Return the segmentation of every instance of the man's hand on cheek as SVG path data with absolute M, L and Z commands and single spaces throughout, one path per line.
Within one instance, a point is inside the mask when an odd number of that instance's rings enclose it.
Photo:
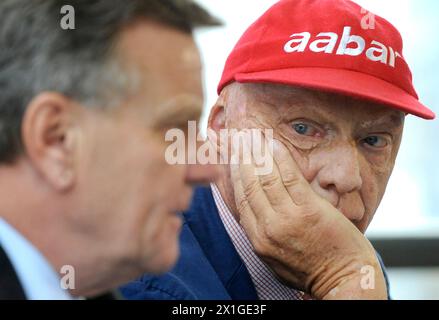
M 273 170 L 263 175 L 256 175 L 257 170 L 255 164 L 231 164 L 231 175 L 233 183 L 236 205 L 241 223 L 254 247 L 255 251 L 280 278 L 287 285 L 303 290 L 318 299 L 387 299 L 384 277 L 373 247 L 360 231 L 342 214 L 328 202 L 317 195 L 304 178 L 287 148 L 280 141 L 274 140 L 273 147 Z M 252 143 L 246 139 L 247 145 Z

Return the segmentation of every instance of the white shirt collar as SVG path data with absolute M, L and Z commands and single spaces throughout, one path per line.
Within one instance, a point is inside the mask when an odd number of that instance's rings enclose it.
M 8 256 L 13 266 L 22 286 L 28 300 L 72 300 L 74 299 L 67 290 L 62 289 L 59 276 L 47 260 L 34 245 L 25 238 L 2 218 L 0 216 L 0 244 Z

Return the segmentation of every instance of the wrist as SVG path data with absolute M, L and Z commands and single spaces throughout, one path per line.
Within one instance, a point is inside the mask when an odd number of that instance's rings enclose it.
M 375 255 L 368 259 L 352 259 L 346 262 L 336 264 L 330 269 L 326 267 L 321 276 L 316 278 L 311 285 L 309 290 L 315 298 L 325 300 L 350 300 L 354 299 L 367 300 L 371 299 L 376 300 L 387 299 L 387 290 L 384 275 L 380 265 Z

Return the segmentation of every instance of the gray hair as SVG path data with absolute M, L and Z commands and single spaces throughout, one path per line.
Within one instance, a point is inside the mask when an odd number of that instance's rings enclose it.
M 56 91 L 89 106 L 105 103 L 109 91 L 120 96 L 128 86 L 129 78 L 111 54 L 118 33 L 122 27 L 139 18 L 151 19 L 190 34 L 195 27 L 220 25 L 219 21 L 210 15 L 206 11 L 190 0 L 61 0 L 0 0 L 0 162 L 12 162 L 22 153 L 21 124 L 27 105 L 38 93 L 45 91 Z M 63 30 L 60 25 L 62 16 L 60 10 L 65 5 L 72 5 L 75 11 L 75 29 Z

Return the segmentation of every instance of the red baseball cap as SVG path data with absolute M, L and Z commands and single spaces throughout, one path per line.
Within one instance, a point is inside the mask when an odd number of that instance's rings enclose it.
M 281 0 L 274 5 L 252 24 L 242 36 L 228 58 L 218 88 L 218 95 L 227 84 L 233 82 L 274 83 L 306 87 L 338 93 L 384 104 L 396 109 L 427 119 L 435 119 L 435 114 L 421 103 L 413 86 L 411 72 L 402 54 L 403 45 L 401 36 L 395 27 L 386 20 L 369 12 L 350 0 Z

